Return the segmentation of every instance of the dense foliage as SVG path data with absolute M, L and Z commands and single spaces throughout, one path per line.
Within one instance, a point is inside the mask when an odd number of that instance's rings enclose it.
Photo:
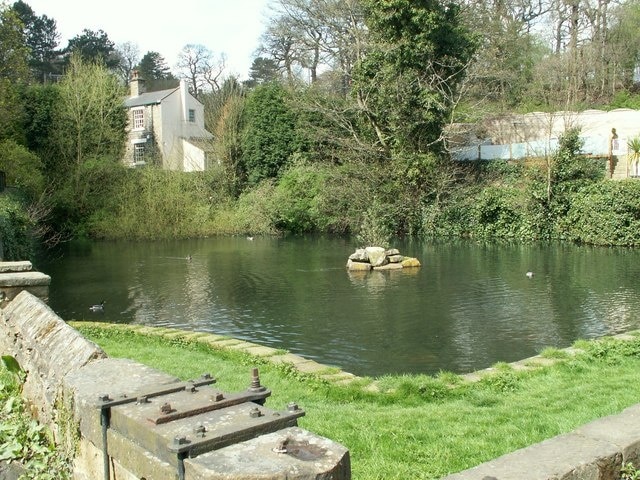
M 604 180 L 605 161 L 582 156 L 579 130 L 566 131 L 557 152 L 521 162 L 456 163 L 447 155 L 448 124 L 472 121 L 504 111 L 638 105 L 632 73 L 640 51 L 632 21 L 640 10 L 636 0 L 628 0 L 598 16 L 578 6 L 571 17 L 555 0 L 489 5 L 484 2 L 329 0 L 277 0 L 248 82 L 224 75 L 224 63 L 203 45 L 186 45 L 181 53 L 183 75 L 205 107 L 205 127 L 214 134 L 212 169 L 200 173 L 162 172 L 149 165 L 143 172 L 122 167 L 126 119 L 122 79 L 137 68 L 151 89 L 173 86 L 178 79 L 158 52 L 150 51 L 140 58 L 134 45 L 116 47 L 104 31 L 85 30 L 60 49 L 55 20 L 36 13 L 23 1 L 0 7 L 0 167 L 22 210 L 26 231 L 49 244 L 75 236 L 110 238 L 155 238 L 200 236 L 223 233 L 272 234 L 316 232 L 351 235 L 360 243 L 384 243 L 394 235 L 444 236 L 518 240 L 561 239 L 601 245 L 638 245 L 640 241 L 635 219 L 638 214 L 635 183 Z M 558 27 L 555 47 L 536 33 L 545 22 Z M 601 218 L 598 229 L 589 218 Z M 598 63 L 607 54 L 608 65 Z

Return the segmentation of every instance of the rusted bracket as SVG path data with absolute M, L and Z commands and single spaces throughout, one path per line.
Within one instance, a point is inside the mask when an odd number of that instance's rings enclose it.
M 179 480 L 185 480 L 185 459 L 297 425 L 297 419 L 306 414 L 296 403 L 289 403 L 286 411 L 273 411 L 263 406 L 271 394 L 270 390 L 261 385 L 257 369 L 253 368 L 251 384 L 247 390 L 237 393 L 226 393 L 210 387 L 216 380 L 207 374 L 196 380 L 155 386 L 134 394 L 111 398 L 107 395 L 100 396 L 97 407 L 101 409 L 101 417 L 105 480 L 110 479 L 107 433 L 110 428 L 151 452 L 160 459 L 177 467 Z
M 118 405 L 122 405 L 128 403 L 137 402 L 140 397 L 149 398 L 183 390 L 194 388 L 205 385 L 209 385 L 216 382 L 216 379 L 207 374 L 203 374 L 200 379 L 177 383 L 175 384 L 164 385 L 156 390 L 139 395 L 130 397 L 125 394 L 121 395 L 119 399 L 113 399 L 107 394 L 101 394 L 98 399 L 97 407 L 101 409 L 100 421 L 102 432 L 103 454 L 103 472 L 104 480 L 110 480 L 110 468 L 108 450 L 107 434 L 110 424 L 111 408 Z

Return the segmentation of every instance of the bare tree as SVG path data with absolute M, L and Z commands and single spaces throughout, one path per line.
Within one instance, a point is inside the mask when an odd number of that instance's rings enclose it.
M 187 44 L 179 54 L 177 67 L 179 71 L 179 76 L 187 80 L 189 85 L 189 89 L 194 96 L 198 97 L 203 89 L 219 90 L 220 86 L 220 81 L 226 66 L 226 60 L 224 55 L 216 56 L 213 52 L 203 45 L 197 44 Z
M 310 83 L 316 83 L 321 70 L 338 69 L 348 76 L 358 59 L 362 57 L 366 43 L 367 33 L 360 4 L 358 0 L 277 0 L 273 6 L 275 14 L 263 37 L 263 43 L 259 53 L 268 56 L 278 62 L 284 74 L 290 79 L 294 78 L 297 67 L 308 71 Z
M 120 60 L 117 70 L 124 83 L 128 84 L 132 72 L 140 60 L 140 52 L 137 44 L 130 42 L 126 42 L 116 46 L 116 54 Z

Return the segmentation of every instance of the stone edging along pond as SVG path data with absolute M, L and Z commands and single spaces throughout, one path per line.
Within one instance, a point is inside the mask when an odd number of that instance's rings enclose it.
M 335 384 L 347 385 L 355 381 L 362 381 L 370 389 L 376 389 L 375 382 L 368 382 L 363 378 L 341 370 L 337 367 L 328 366 L 286 351 L 241 340 L 226 336 L 201 332 L 187 331 L 174 328 L 124 324 L 118 324 L 90 321 L 68 321 L 69 325 L 81 327 L 98 327 L 105 329 L 129 331 L 143 335 L 155 336 L 170 339 L 182 339 L 189 342 L 196 342 L 218 349 L 225 349 L 245 353 L 274 364 L 288 364 L 301 373 L 311 375 Z M 523 371 L 550 366 L 562 360 L 538 355 L 508 364 L 516 371 Z M 482 370 L 460 375 L 462 379 L 471 382 L 476 382 L 497 372 L 495 368 L 491 367 Z M 638 331 L 612 336 L 612 338 L 622 341 L 636 339 L 640 332 Z M 568 355 L 572 356 L 581 353 L 580 349 L 570 347 L 561 350 Z
M 467 470 L 447 476 L 443 480 L 619 480 L 621 467 L 630 462 L 640 467 L 640 404 L 625 409 L 622 413 L 596 420 L 573 431 L 515 451 Z M 103 328 L 130 331 L 144 335 L 181 339 L 205 344 L 215 348 L 228 349 L 245 353 L 275 364 L 288 364 L 299 371 L 339 385 L 347 385 L 360 380 L 365 388 L 376 390 L 376 381 L 367 381 L 354 375 L 281 350 L 219 335 L 156 327 L 88 322 L 68 322 L 73 326 L 99 326 Z M 522 371 L 549 366 L 561 360 L 535 356 L 510 364 L 515 371 Z M 476 382 L 497 371 L 494 367 L 460 376 L 466 381 Z M 636 339 L 639 331 L 612 337 L 621 341 Z M 582 351 L 573 347 L 562 350 L 569 355 L 577 355 Z

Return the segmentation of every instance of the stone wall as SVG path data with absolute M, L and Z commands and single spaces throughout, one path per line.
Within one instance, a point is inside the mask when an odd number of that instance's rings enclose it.
M 74 466 L 74 480 L 112 479 L 125 480 L 142 479 L 251 479 L 348 480 L 351 476 L 348 450 L 343 446 L 297 427 L 295 419 L 302 414 L 296 405 L 286 412 L 274 412 L 263 406 L 269 393 L 255 376 L 248 391 L 239 394 L 208 390 L 213 380 L 198 382 L 182 382 L 175 377 L 129 360 L 109 358 L 97 345 L 87 340 L 55 314 L 44 302 L 27 291 L 22 291 L 0 311 L 0 349 L 3 355 L 13 355 L 27 374 L 23 393 L 39 420 L 51 426 L 59 445 L 75 442 L 77 450 Z M 159 391 L 186 397 L 179 406 L 164 408 Z M 198 392 L 207 404 L 191 410 L 181 408 L 196 397 Z M 158 418 L 151 422 L 148 414 L 136 415 L 135 411 L 152 408 Z M 236 415 L 239 427 L 232 426 L 230 433 L 223 424 Z M 174 444 L 165 439 L 169 428 L 175 428 Z M 197 435 L 191 425 L 200 425 Z M 253 421 L 258 428 L 245 426 Z M 216 435 L 216 429 L 222 429 L 224 433 Z

